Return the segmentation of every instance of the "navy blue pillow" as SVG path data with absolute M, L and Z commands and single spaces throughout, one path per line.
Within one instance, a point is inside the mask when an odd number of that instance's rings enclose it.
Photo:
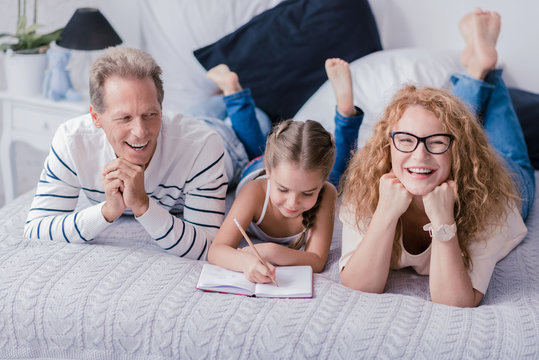
M 534 168 L 539 170 L 539 94 L 529 92 L 514 88 L 509 88 L 509 92 L 516 112 L 523 130 L 525 140 L 527 145 L 529 157 Z
M 327 80 L 324 68 L 325 58 L 338 57 L 350 62 L 382 48 L 375 20 L 367 0 L 287 0 L 255 17 L 234 32 L 212 44 L 194 51 L 195 56 L 206 70 L 222 63 L 226 64 L 239 75 L 240 82 L 244 88 L 250 88 L 257 106 L 263 110 L 274 120 L 293 117 L 299 109 L 320 86 Z

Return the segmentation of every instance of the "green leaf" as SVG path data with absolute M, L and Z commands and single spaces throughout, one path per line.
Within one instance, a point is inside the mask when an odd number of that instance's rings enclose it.
M 0 34 L 0 38 L 5 37 L 9 37 L 18 41 L 16 42 L 5 42 L 0 44 L 0 50 L 4 51 L 10 48 L 16 51 L 22 51 L 29 50 L 29 52 L 36 52 L 40 51 L 40 48 L 47 47 L 51 42 L 58 41 L 63 28 L 61 28 L 45 34 L 40 34 L 36 32 L 43 25 L 35 24 L 28 25 L 26 17 L 20 16 L 17 21 L 16 33 L 12 34 L 4 33 Z
M 42 27 L 42 25 L 38 24 L 33 24 L 31 25 L 26 28 L 26 32 L 29 33 L 35 33 L 38 28 Z

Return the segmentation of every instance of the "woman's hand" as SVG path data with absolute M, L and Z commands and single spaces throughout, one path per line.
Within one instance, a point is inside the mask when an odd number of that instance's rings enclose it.
M 455 184 L 453 180 L 449 180 L 441 184 L 435 188 L 429 193 L 423 196 L 423 202 L 426 214 L 434 226 L 438 226 L 443 224 L 450 225 L 454 223 L 454 205 L 456 196 L 455 195 Z
M 360 219 L 361 223 L 354 223 L 344 222 L 342 236 L 343 252 L 349 253 L 352 248 L 351 244 L 358 244 L 341 272 L 341 281 L 343 285 L 360 291 L 372 293 L 383 293 L 388 278 L 391 262 L 391 255 L 398 221 L 402 214 L 406 212 L 412 202 L 413 196 L 403 185 L 392 170 L 380 177 L 378 205 L 369 223 L 367 219 Z
M 413 198 L 412 194 L 407 191 L 398 178 L 394 174 L 392 169 L 390 172 L 385 174 L 380 178 L 379 191 L 379 200 L 377 208 L 387 216 L 393 219 L 398 219 L 408 208 Z

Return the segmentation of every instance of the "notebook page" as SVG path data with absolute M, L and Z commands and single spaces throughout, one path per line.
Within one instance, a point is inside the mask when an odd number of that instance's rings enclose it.
M 276 268 L 276 279 L 278 287 L 271 283 L 267 284 L 256 284 L 255 294 L 259 297 L 312 297 L 312 268 L 309 266 L 280 266 Z
M 204 264 L 196 287 L 205 290 L 210 290 L 224 292 L 244 294 L 253 294 L 255 289 L 255 284 L 247 280 L 242 272 L 237 272 L 220 267 L 216 265 L 208 264 Z

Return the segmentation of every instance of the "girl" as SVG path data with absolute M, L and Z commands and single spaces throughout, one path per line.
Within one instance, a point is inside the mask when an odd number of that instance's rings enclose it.
M 204 121 L 214 128 L 223 138 L 227 152 L 226 156 L 227 172 L 230 187 L 236 185 L 244 167 L 249 161 L 263 154 L 267 134 L 271 129 L 271 123 L 267 115 L 255 106 L 250 90 L 242 88 L 237 74 L 229 69 L 227 65 L 221 64 L 209 70 L 206 76 L 219 86 L 223 96 L 214 97 L 207 101 L 189 110 L 188 113 Z M 326 60 L 325 67 L 327 75 L 333 87 L 337 102 L 337 109 L 335 117 L 335 135 L 337 150 L 336 162 L 329 179 L 336 187 L 356 144 L 359 127 L 363 118 L 363 112 L 353 104 L 352 83 L 348 62 L 337 58 Z
M 335 157 L 334 151 L 335 147 L 332 137 L 319 123 L 311 120 L 304 122 L 287 120 L 277 126 L 267 139 L 264 161 L 266 175 L 247 182 L 241 189 L 209 250 L 208 262 L 236 271 L 242 271 L 251 282 L 269 283 L 275 278 L 274 265 L 310 265 L 316 273 L 323 270 L 329 251 L 333 231 L 334 217 L 334 210 L 337 194 L 335 187 L 326 181 L 333 166 Z M 237 249 L 242 237 L 234 222 L 234 218 L 264 242 L 255 246 L 265 261 L 270 263 L 269 270 L 260 262 L 250 248 Z
M 383 292 L 390 270 L 411 266 L 420 274 L 428 275 L 432 301 L 455 306 L 477 306 L 486 292 L 495 264 L 520 242 L 527 232 L 524 222 L 534 196 L 534 176 L 521 129 L 499 70 L 493 70 L 497 61 L 496 42 L 500 27 L 499 14 L 478 9 L 463 18 L 459 26 L 467 45 L 460 58 L 468 73 L 452 77 L 453 92 L 462 98 L 482 119 L 478 121 L 458 99 L 443 90 L 407 86 L 396 94 L 368 143 L 352 160 L 345 180 L 343 205 L 340 216 L 343 223 L 342 254 L 340 262 L 342 284 L 367 292 Z

